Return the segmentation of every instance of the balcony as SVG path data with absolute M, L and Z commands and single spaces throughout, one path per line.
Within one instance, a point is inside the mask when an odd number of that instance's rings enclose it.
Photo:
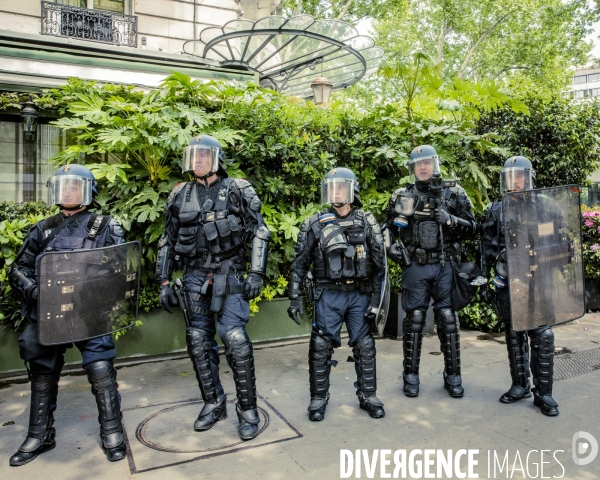
M 105 11 L 69 6 L 47 1 L 41 1 L 41 34 L 62 37 L 68 37 L 104 43 L 133 47 L 137 47 L 137 17 Z

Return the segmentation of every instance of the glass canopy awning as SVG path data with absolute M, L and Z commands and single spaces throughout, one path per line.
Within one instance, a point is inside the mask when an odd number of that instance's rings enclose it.
M 311 15 L 300 15 L 288 19 L 280 16 L 270 16 L 254 21 L 239 19 L 233 20 L 220 27 L 209 27 L 202 30 L 198 39 L 185 42 L 183 49 L 188 54 L 220 62 L 220 66 L 257 72 L 262 86 L 274 89 L 286 94 L 308 98 L 312 97 L 311 82 L 318 75 L 327 77 L 333 84 L 334 89 L 345 88 L 377 70 L 384 53 L 383 49 L 375 46 L 372 38 L 362 35 L 350 24 L 336 20 L 315 20 Z

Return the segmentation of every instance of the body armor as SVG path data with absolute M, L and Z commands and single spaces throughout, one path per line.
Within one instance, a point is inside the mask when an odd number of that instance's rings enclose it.
M 302 280 L 308 272 L 309 265 L 313 263 L 313 275 L 317 283 L 340 282 L 350 283 L 354 280 L 363 280 L 362 285 L 367 285 L 366 290 L 373 291 L 371 285 L 383 267 L 383 238 L 378 224 L 372 215 L 356 209 L 344 218 L 339 218 L 328 208 L 307 219 L 303 224 L 298 239 L 296 257 L 292 266 L 292 282 L 290 294 L 301 295 Z M 357 281 L 356 288 L 361 283 Z
M 270 235 L 260 214 L 261 203 L 252 187 L 244 180 L 225 178 L 220 178 L 207 187 L 193 181 L 176 186 L 166 202 L 167 217 L 165 233 L 159 241 L 159 248 L 156 271 L 157 279 L 169 279 L 175 267 L 175 261 L 180 258 L 186 268 L 225 273 L 230 271 L 245 272 L 245 250 L 247 242 L 252 242 L 251 272 L 265 274 Z
M 393 192 L 387 208 L 387 225 L 391 230 L 395 238 L 399 238 L 406 246 L 411 259 L 420 264 L 440 262 L 442 251 L 447 258 L 458 253 L 454 243 L 466 236 L 474 236 L 476 222 L 471 212 L 471 204 L 464 190 L 459 186 L 444 187 L 442 193 L 442 207 L 457 219 L 457 223 L 452 226 L 444 225 L 440 236 L 440 225 L 436 222 L 433 214 L 435 206 L 439 201 L 434 193 L 427 185 L 419 186 L 410 184 Z M 407 199 L 415 206 L 410 209 L 410 216 L 405 215 Z

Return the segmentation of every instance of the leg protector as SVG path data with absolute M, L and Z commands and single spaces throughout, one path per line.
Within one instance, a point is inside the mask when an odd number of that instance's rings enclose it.
M 464 395 L 464 390 L 462 386 L 460 363 L 460 334 L 457 317 L 451 308 L 440 309 L 437 313 L 438 323 L 438 335 L 440 342 L 442 352 L 444 356 L 445 367 L 444 372 L 444 386 L 452 397 L 459 398 Z
M 329 398 L 329 380 L 332 362 L 331 360 L 333 353 L 333 345 L 330 337 L 322 336 L 322 332 L 313 327 L 309 348 L 309 376 L 311 401 L 308 408 L 309 414 L 309 419 L 313 421 L 322 421 L 324 418 L 324 414 Z
M 205 403 L 194 425 L 194 430 L 199 431 L 204 431 L 210 429 L 216 422 L 227 418 L 226 403 L 226 397 L 223 392 L 218 377 L 218 355 L 213 348 L 213 341 L 211 335 L 207 332 L 199 328 L 189 327 L 186 331 L 186 340 L 188 353 L 192 361 L 193 367 L 195 371 L 202 397 Z
M 85 369 L 88 375 L 88 380 L 92 387 L 92 392 L 95 396 L 99 413 L 100 433 L 103 449 L 105 452 L 108 460 L 112 462 L 122 460 L 126 454 L 126 446 L 123 440 L 123 427 L 121 421 L 120 401 L 116 379 L 117 373 L 113 365 L 112 360 L 101 360 L 87 365 Z
M 382 418 L 385 414 L 382 403 L 377 399 L 376 394 L 377 385 L 376 378 L 376 354 L 375 341 L 371 335 L 367 335 L 363 339 L 353 346 L 353 354 L 355 361 L 355 366 L 357 377 L 357 394 L 359 398 L 360 408 L 366 410 L 372 418 Z
M 425 323 L 426 311 L 420 310 L 416 310 L 407 314 L 403 321 L 403 344 L 404 362 L 403 379 L 404 385 L 403 389 L 404 393 L 407 397 L 417 397 L 419 392 L 419 368 L 423 337 L 423 330 Z
M 531 367 L 534 385 L 534 405 L 538 406 L 543 414 L 549 416 L 557 416 L 559 413 L 557 404 L 552 397 L 554 353 L 554 334 L 551 327 L 533 331 L 531 337 L 531 348 L 532 352 Z
M 500 397 L 500 402 L 505 403 L 513 403 L 523 398 L 527 398 L 531 397 L 531 389 L 529 379 L 529 349 L 527 332 L 518 332 L 513 329 L 509 318 L 505 323 L 505 335 L 509 361 L 512 384 L 510 389 Z
M 256 437 L 258 430 L 259 418 L 257 408 L 257 402 L 255 382 L 253 348 L 247 333 L 243 327 L 237 327 L 227 332 L 222 338 L 226 348 L 226 355 L 227 361 L 233 373 L 235 383 L 238 402 L 236 409 L 239 421 L 239 435 L 242 440 L 246 440 Z
M 59 375 L 42 375 L 32 374 L 31 381 L 31 395 L 29 429 L 25 440 L 18 450 L 10 459 L 10 466 L 20 466 L 30 462 L 35 459 L 38 455 L 54 448 L 56 444 L 55 441 L 55 435 L 53 411 L 56 407 L 56 400 L 57 396 Z

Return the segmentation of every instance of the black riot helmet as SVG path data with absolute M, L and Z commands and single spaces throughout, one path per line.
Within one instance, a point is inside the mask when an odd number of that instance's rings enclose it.
M 52 177 L 47 180 L 48 194 L 48 205 L 60 205 L 66 210 L 75 210 L 92 203 L 94 195 L 98 193 L 97 184 L 93 174 L 87 167 L 77 164 L 70 164 L 59 168 Z
M 217 173 L 225 178 L 227 175 L 222 166 L 224 155 L 219 141 L 215 138 L 209 135 L 200 135 L 191 139 L 189 145 L 185 148 L 184 153 L 182 169 L 183 173 L 188 172 L 192 173 L 197 178 L 203 179 Z
M 500 173 L 500 191 L 503 194 L 509 191 L 517 191 L 530 190 L 534 188 L 533 180 L 535 179 L 535 172 L 529 159 L 523 156 L 513 156 L 506 160 L 504 167 Z
M 431 145 L 421 145 L 414 148 L 410 154 L 409 164 L 408 166 L 411 184 L 417 182 L 415 181 L 427 182 L 436 174 L 441 174 L 440 166 L 441 162 L 436 150 Z
M 362 206 L 359 196 L 360 188 L 355 174 L 349 169 L 342 167 L 336 167 L 327 173 L 321 185 L 321 204 L 332 204 L 333 206 L 340 207 L 347 203 L 358 206 Z

